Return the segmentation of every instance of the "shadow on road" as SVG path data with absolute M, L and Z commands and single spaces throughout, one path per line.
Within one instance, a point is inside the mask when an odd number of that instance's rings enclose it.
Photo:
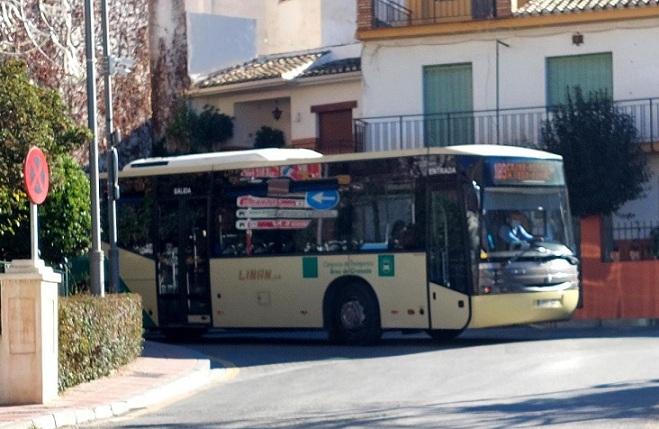
M 317 428 L 338 429 L 360 427 L 373 427 L 396 428 L 404 427 L 425 428 L 447 427 L 459 429 L 478 428 L 503 429 L 513 427 L 538 427 L 552 425 L 564 425 L 568 427 L 597 427 L 601 425 L 618 427 L 637 419 L 647 422 L 659 417 L 659 411 L 656 407 L 659 394 L 659 380 L 648 380 L 567 391 L 531 396 L 523 396 L 508 398 L 505 403 L 493 403 L 487 399 L 463 402 L 444 402 L 413 404 L 404 402 L 392 407 L 392 404 L 356 406 L 328 412 L 298 412 L 294 416 L 275 418 L 257 418 L 247 415 L 245 420 L 224 420 L 215 424 L 166 424 L 128 424 L 120 426 L 125 429 L 170 428 L 279 428 Z M 479 405 L 487 401 L 488 405 Z
M 579 329 L 541 329 L 533 327 L 513 327 L 508 328 L 468 330 L 456 339 L 444 342 L 438 342 L 431 339 L 424 334 L 403 335 L 395 333 L 386 333 L 381 342 L 373 346 L 347 346 L 335 345 L 328 342 L 324 333 L 311 331 L 297 332 L 263 331 L 228 332 L 213 332 L 193 341 L 176 343 L 210 356 L 219 356 L 232 362 L 239 367 L 244 367 L 335 359 L 364 359 L 428 353 L 454 349 L 483 347 L 494 345 L 524 342 L 603 338 L 659 337 L 659 328 L 601 328 Z M 156 341 L 167 341 L 163 338 L 155 338 Z

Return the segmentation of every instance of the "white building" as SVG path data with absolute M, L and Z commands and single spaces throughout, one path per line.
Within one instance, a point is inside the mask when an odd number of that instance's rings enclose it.
M 249 0 L 190 0 L 186 2 L 189 52 L 188 68 L 194 82 L 188 94 L 196 108 L 211 105 L 234 118 L 234 137 L 225 146 L 233 148 L 252 148 L 256 132 L 264 125 L 284 132 L 286 145 L 317 149 L 326 153 L 355 151 L 352 125 L 354 116 L 361 116 L 361 46 L 355 38 L 356 26 L 356 0 Z
M 618 212 L 633 220 L 658 222 L 659 218 L 659 46 L 659 8 L 656 0 L 644 2 L 624 1 L 586 2 L 574 0 L 530 0 L 526 2 L 511 0 L 447 0 L 441 3 L 431 0 L 359 0 L 358 37 L 363 42 L 362 69 L 363 80 L 362 115 L 355 124 L 366 150 L 382 150 L 434 145 L 480 143 L 524 145 L 534 146 L 539 142 L 542 123 L 550 112 L 548 108 L 565 100 L 567 87 L 580 86 L 585 93 L 602 90 L 607 91 L 622 109 L 633 115 L 653 174 L 643 199 L 629 203 Z

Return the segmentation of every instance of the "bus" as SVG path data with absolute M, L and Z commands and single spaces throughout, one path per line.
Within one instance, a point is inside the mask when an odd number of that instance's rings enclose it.
M 263 149 L 143 159 L 128 164 L 119 172 L 118 239 L 121 281 L 125 288 L 142 296 L 146 325 L 166 332 L 202 332 L 208 329 L 325 329 L 337 343 L 365 344 L 377 341 L 384 330 L 425 331 L 438 340 L 455 337 L 466 329 L 502 326 L 568 319 L 579 303 L 578 266 L 561 156 L 525 148 L 489 145 L 471 145 L 382 152 L 323 155 L 307 149 Z

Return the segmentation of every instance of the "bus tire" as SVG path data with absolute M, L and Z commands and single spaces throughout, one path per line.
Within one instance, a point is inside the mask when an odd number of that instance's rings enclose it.
M 330 338 L 337 343 L 355 345 L 369 345 L 377 342 L 381 336 L 381 331 L 379 311 L 376 299 L 366 287 L 360 284 L 350 283 L 343 287 L 337 292 L 332 313 L 332 322 L 330 330 Z
M 434 340 L 439 342 L 443 342 L 451 340 L 456 338 L 464 331 L 459 329 L 458 330 L 444 329 L 438 329 L 434 330 L 427 330 L 428 335 Z

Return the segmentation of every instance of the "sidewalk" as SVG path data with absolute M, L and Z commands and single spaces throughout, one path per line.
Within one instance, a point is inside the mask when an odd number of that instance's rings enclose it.
M 56 400 L 46 405 L 0 406 L 0 429 L 47 429 L 65 427 L 124 414 L 130 411 L 143 408 L 184 395 L 212 382 L 210 360 L 195 351 L 174 345 L 145 341 L 143 355 L 132 363 L 122 368 L 110 376 L 74 387 L 66 391 Z

